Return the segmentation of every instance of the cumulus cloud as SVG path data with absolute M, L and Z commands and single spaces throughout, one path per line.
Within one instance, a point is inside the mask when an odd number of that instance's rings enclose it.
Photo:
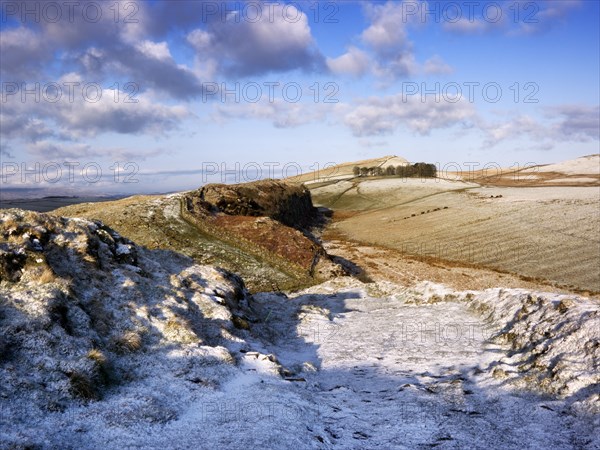
M 30 15 L 25 22 L 19 12 L 10 18 L 17 21 L 16 26 L 3 28 L 0 32 L 1 74 L 4 81 L 17 83 L 21 88 L 23 82 L 30 89 L 37 80 L 41 85 L 52 80 L 63 86 L 64 82 L 84 83 L 97 83 L 103 87 L 101 99 L 96 102 L 84 101 L 79 90 L 71 103 L 64 89 L 62 99 L 54 103 L 30 97 L 23 101 L 19 94 L 2 99 L 0 136 L 3 148 L 27 149 L 39 156 L 43 154 L 58 155 L 89 154 L 89 148 L 77 141 L 106 133 L 160 136 L 178 127 L 190 114 L 186 106 L 169 106 L 163 99 L 189 100 L 201 95 L 203 88 L 201 81 L 192 69 L 175 61 L 167 41 L 152 35 L 160 19 L 154 15 L 161 12 L 148 2 L 125 1 L 115 2 L 100 2 L 83 0 L 73 4 L 73 14 L 68 13 L 66 4 L 55 2 L 63 12 L 58 20 L 49 20 L 44 13 L 36 20 Z M 42 11 L 48 3 L 30 1 L 27 5 L 28 11 Z M 130 93 L 139 103 L 126 103 Z M 120 92 L 110 87 L 116 82 L 120 83 Z M 125 82 L 131 82 L 132 90 L 124 90 Z M 95 19 L 97 8 L 101 8 L 101 14 Z M 120 10 L 118 20 L 114 16 L 116 9 Z M 163 4 L 161 8 L 179 9 Z
M 159 61 L 171 61 L 173 60 L 167 43 L 163 41 L 164 42 L 153 42 L 149 40 L 145 40 L 136 44 L 135 47 L 140 53 L 149 58 L 158 60 Z
M 53 119 L 58 123 L 67 128 L 82 135 L 94 135 L 105 132 L 114 132 L 126 134 L 136 134 L 143 133 L 160 134 L 177 126 L 181 120 L 189 115 L 187 108 L 180 106 L 171 106 L 156 104 L 140 95 L 138 103 L 115 102 L 116 90 L 106 90 L 99 102 L 82 101 L 73 104 L 67 103 L 62 103 L 60 108 L 54 109 Z
M 482 120 L 478 123 L 485 135 L 485 144 L 489 146 L 493 146 L 506 139 L 512 139 L 528 135 L 540 137 L 543 128 L 536 120 L 529 116 L 525 115 L 521 115 L 514 118 L 509 121 L 505 122 L 490 124 Z
M 154 14 L 164 13 L 162 9 L 153 8 L 148 2 L 136 2 L 132 1 L 110 2 L 81 1 L 73 5 L 73 14 L 60 2 L 62 14 L 57 21 L 42 20 L 47 17 L 42 14 L 39 21 L 29 21 L 16 28 L 0 30 L 0 51 L 2 55 L 0 70 L 5 79 L 18 80 L 34 75 L 38 78 L 54 78 L 57 71 L 65 73 L 71 71 L 76 63 L 83 76 L 94 82 L 109 81 L 109 77 L 125 77 L 138 84 L 141 90 L 153 89 L 161 91 L 174 98 L 182 100 L 192 99 L 202 94 L 202 84 L 193 70 L 175 61 L 166 40 L 157 40 L 147 33 L 157 28 L 151 25 L 161 19 Z M 27 7 L 35 11 L 34 4 L 42 12 L 44 2 L 30 2 Z M 96 15 L 97 7 L 101 11 L 96 21 L 92 16 Z M 117 9 L 120 14 L 117 21 L 115 17 Z M 21 13 L 14 17 L 20 19 Z
M 600 139 L 600 106 L 562 105 L 564 106 L 553 107 L 547 108 L 547 117 L 558 117 L 558 121 L 551 126 L 551 129 L 555 135 L 571 140 L 586 141 Z
M 277 128 L 293 128 L 313 122 L 325 120 L 328 110 L 327 105 L 321 104 L 290 103 L 277 98 L 274 102 L 262 101 L 255 103 L 227 103 L 215 106 L 211 116 L 213 120 L 221 123 L 233 119 L 247 119 L 247 118 L 268 120 Z
M 600 107 L 596 106 L 576 105 L 560 105 L 562 106 L 544 108 L 543 120 L 524 115 L 520 115 L 504 122 L 490 123 L 480 119 L 478 126 L 483 131 L 486 138 L 485 144 L 492 146 L 504 140 L 516 139 L 527 137 L 536 141 L 541 148 L 552 148 L 554 142 L 586 142 L 600 140 Z
M 464 99 L 459 99 L 455 102 L 437 102 L 432 98 L 425 101 L 415 96 L 398 95 L 365 98 L 355 107 L 347 105 L 340 109 L 342 120 L 352 131 L 355 136 L 363 138 L 391 134 L 399 129 L 406 129 L 421 135 L 427 135 L 433 130 L 458 126 L 469 128 L 483 134 L 485 147 L 492 147 L 503 141 L 523 138 L 527 138 L 537 142 L 540 148 L 552 148 L 556 142 L 587 142 L 600 140 L 600 106 L 566 105 L 544 108 L 539 118 L 523 114 L 513 117 L 509 120 L 492 122 L 482 118 L 471 103 Z
M 11 147 L 7 144 L 0 147 L 0 159 L 1 161 L 2 157 L 9 159 L 14 159 L 14 156 L 11 152 L 10 154 Z
M 398 79 L 421 74 L 427 75 L 452 73 L 452 68 L 438 55 L 434 55 L 423 63 L 418 62 L 414 53 L 414 43 L 409 39 L 408 28 L 419 26 L 419 14 L 408 14 L 407 2 L 389 1 L 385 3 L 365 3 L 363 7 L 369 24 L 357 38 L 364 49 L 351 46 L 346 53 L 334 58 L 327 58 L 326 63 L 330 72 L 339 75 L 361 76 L 369 72 L 379 79 L 382 85 L 389 85 Z
M 0 128 L 0 137 L 3 141 L 3 147 L 7 140 L 14 139 L 20 139 L 34 142 L 43 139 L 51 137 L 58 137 L 56 131 L 49 126 L 43 121 L 35 117 L 29 116 L 23 113 L 16 113 L 13 109 L 4 107 L 4 104 L 2 109 L 6 109 L 8 113 L 4 112 L 0 113 L 0 121 L 3 125 Z M 64 139 L 68 136 L 62 136 Z
M 41 66 L 49 61 L 51 56 L 49 52 L 49 47 L 48 42 L 44 40 L 43 35 L 31 29 L 21 26 L 17 28 L 0 31 L 0 51 L 2 62 L 0 65 L 0 74 L 7 76 L 20 77 L 38 70 Z
M 206 2 L 193 1 L 178 3 L 178 8 L 167 2 L 147 2 L 127 0 L 106 3 L 89 0 L 82 0 L 74 5 L 74 15 L 64 12 L 58 20 L 49 20 L 42 14 L 39 20 L 23 20 L 20 13 L 10 19 L 18 24 L 0 30 L 1 75 L 3 80 L 32 83 L 38 80 L 54 80 L 58 82 L 97 83 L 103 87 L 102 97 L 98 102 L 84 101 L 78 97 L 73 103 L 64 98 L 56 103 L 29 100 L 21 102 L 18 94 L 2 104 L 2 128 L 0 132 L 4 148 L 8 148 L 9 140 L 30 148 L 31 152 L 66 155 L 91 151 L 76 141 L 106 133 L 161 135 L 174 129 L 191 114 L 186 106 L 169 106 L 169 100 L 189 101 L 200 96 L 204 91 L 203 81 L 216 81 L 204 76 L 239 77 L 297 70 L 320 71 L 325 69 L 325 59 L 320 53 L 312 36 L 307 16 L 292 5 L 269 4 L 270 14 L 263 14 L 259 20 L 240 20 L 231 10 L 224 16 L 205 16 Z M 276 104 L 255 106 L 258 117 L 269 119 L 278 127 L 296 126 L 310 116 L 306 112 Z M 196 50 L 196 64 L 191 67 L 175 59 L 180 56 L 172 49 L 173 41 L 185 44 Z M 123 101 L 131 91 L 123 91 L 125 82 L 132 82 L 138 104 Z M 26 8 L 42 10 L 47 2 L 29 2 Z M 85 10 L 95 14 L 97 8 L 102 8 L 98 21 L 81 13 Z M 119 81 L 121 91 L 105 88 Z M 236 111 L 224 112 L 220 115 L 236 115 Z
M 401 94 L 381 97 L 372 97 L 362 101 L 359 105 L 345 114 L 344 119 L 345 124 L 351 129 L 354 135 L 358 137 L 390 134 L 399 128 L 405 128 L 422 135 L 427 135 L 434 129 L 446 128 L 456 125 L 470 125 L 470 121 L 475 118 L 475 112 L 472 104 L 462 100 L 453 103 L 449 102 L 422 101 L 418 98 L 412 96 L 408 97 Z
M 103 64 L 108 64 L 111 70 L 124 76 L 129 76 L 131 81 L 136 83 L 140 90 L 152 90 L 164 92 L 177 100 L 190 100 L 201 95 L 203 88 L 202 82 L 194 71 L 184 65 L 178 64 L 173 58 L 166 43 L 155 43 L 145 40 L 143 44 L 134 49 L 124 48 L 116 49 L 107 56 L 108 60 Z
M 434 56 L 425 61 L 423 65 L 423 72 L 427 74 L 449 74 L 453 72 L 452 67 L 447 64 L 439 55 L 434 55 Z
M 376 55 L 377 64 L 375 70 L 378 76 L 394 79 L 415 73 L 417 68 L 413 51 L 413 43 L 408 39 L 407 26 L 407 18 L 402 2 L 393 2 L 389 1 L 384 4 L 366 6 L 366 11 L 371 21 L 370 25 L 361 33 L 361 39 Z
M 93 45 L 104 48 L 111 48 L 121 41 L 121 31 L 127 25 L 120 21 L 115 21 L 109 7 L 115 4 L 102 3 L 89 0 L 84 0 L 72 5 L 73 9 L 69 13 L 69 8 L 60 2 L 55 2 L 51 10 L 60 12 L 56 19 L 50 19 L 51 12 L 44 13 L 48 2 L 38 1 L 22 2 L 14 2 L 18 12 L 8 18 L 22 22 L 15 28 L 6 28 L 0 32 L 0 46 L 3 62 L 1 66 L 4 74 L 16 76 L 23 75 L 25 70 L 41 71 L 56 56 L 55 52 L 76 53 Z M 32 13 L 28 15 L 21 14 L 21 9 L 26 7 Z M 95 17 L 97 9 L 101 9 L 96 21 Z
M 131 100 L 138 100 L 137 103 L 126 103 L 127 93 L 105 88 L 99 101 L 92 101 L 91 97 L 86 100 L 80 95 L 74 95 L 72 103 L 66 98 L 53 104 L 42 98 L 38 103 L 31 98 L 24 101 L 18 96 L 8 96 L 2 106 L 2 125 L 0 132 L 2 140 L 16 140 L 34 142 L 50 139 L 57 139 L 66 141 L 95 136 L 102 133 L 140 134 L 145 133 L 160 135 L 176 127 L 191 114 L 185 106 L 169 106 L 154 102 L 146 95 L 141 94 Z M 62 80 L 80 80 L 76 74 L 70 74 Z
M 92 147 L 88 144 L 73 144 L 69 145 L 48 141 L 38 141 L 26 145 L 27 153 L 36 161 L 70 160 L 75 160 L 82 157 L 99 156 L 92 151 Z
M 39 141 L 25 145 L 27 152 L 35 161 L 74 161 L 83 159 L 100 158 L 108 158 L 117 161 L 141 161 L 151 157 L 165 154 L 169 152 L 163 148 L 145 149 L 132 149 L 108 147 L 96 147 L 89 144 L 78 143 L 65 145 L 64 143 L 53 141 Z
M 311 33 L 306 14 L 289 5 L 284 10 L 284 5 L 274 3 L 272 7 L 274 11 L 272 15 L 264 14 L 254 21 L 235 19 L 235 15 L 230 15 L 227 20 L 215 21 L 209 24 L 206 30 L 197 29 L 188 34 L 188 42 L 194 47 L 200 58 L 212 60 L 220 72 L 228 76 L 242 77 L 265 74 L 271 72 L 283 72 L 298 69 L 308 71 L 321 70 L 324 66 L 324 59 L 318 50 Z
M 327 58 L 326 63 L 328 68 L 332 73 L 344 75 L 362 76 L 368 71 L 370 64 L 370 59 L 367 53 L 355 47 L 350 47 L 346 53 L 336 58 Z

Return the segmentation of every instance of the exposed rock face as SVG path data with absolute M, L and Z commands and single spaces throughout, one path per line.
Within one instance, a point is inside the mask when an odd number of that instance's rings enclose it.
M 275 180 L 263 180 L 255 182 L 235 185 L 215 184 L 210 184 L 203 187 L 198 191 L 198 197 L 211 205 L 219 211 L 229 215 L 250 216 L 267 216 L 288 226 L 300 229 L 310 226 L 317 216 L 317 209 L 312 205 L 311 195 L 308 189 L 302 185 L 293 184 Z
M 307 230 L 318 218 L 317 209 L 313 206 L 310 193 L 304 186 L 273 180 L 265 180 L 246 184 L 232 185 L 212 184 L 186 195 L 184 199 L 182 213 L 187 220 L 193 223 L 204 232 L 251 252 L 261 259 L 266 260 L 298 279 L 300 284 L 309 284 L 343 274 L 344 270 L 339 265 L 334 263 L 322 246 Z
M 71 402 L 96 400 L 102 397 L 107 387 L 128 384 L 142 379 L 168 376 L 201 378 L 208 383 L 220 377 L 202 366 L 215 360 L 231 365 L 234 361 L 228 349 L 242 341 L 235 336 L 245 314 L 246 290 L 240 277 L 220 269 L 197 265 L 190 259 L 172 252 L 147 250 L 134 244 L 100 222 L 66 218 L 17 210 L 0 211 L 0 324 L 0 408 L 19 400 L 22 408 L 32 408 L 37 411 L 61 411 Z M 179 351 L 187 354 L 185 359 L 175 357 Z M 159 422 L 169 417 L 156 417 Z

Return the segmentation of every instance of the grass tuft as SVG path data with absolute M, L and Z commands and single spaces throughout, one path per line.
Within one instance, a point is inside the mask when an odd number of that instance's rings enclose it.
M 142 348 L 142 339 L 139 333 L 135 331 L 126 331 L 119 337 L 115 341 L 115 350 L 119 353 L 130 353 L 138 351 Z

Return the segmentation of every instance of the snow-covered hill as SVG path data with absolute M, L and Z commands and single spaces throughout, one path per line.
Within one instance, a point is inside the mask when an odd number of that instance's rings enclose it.
M 558 163 L 539 166 L 537 166 L 539 172 L 555 172 L 562 173 L 566 175 L 600 175 L 600 154 L 594 154 Z

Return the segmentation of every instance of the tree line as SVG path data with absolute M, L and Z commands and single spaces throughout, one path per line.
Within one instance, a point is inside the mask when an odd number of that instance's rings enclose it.
M 393 166 L 389 166 L 385 168 L 379 167 L 365 167 L 353 166 L 353 172 L 354 176 L 368 177 L 369 176 L 395 176 L 404 178 L 411 177 L 418 177 L 423 178 L 436 177 L 437 171 L 436 165 L 422 162 L 419 162 L 414 164 Z

